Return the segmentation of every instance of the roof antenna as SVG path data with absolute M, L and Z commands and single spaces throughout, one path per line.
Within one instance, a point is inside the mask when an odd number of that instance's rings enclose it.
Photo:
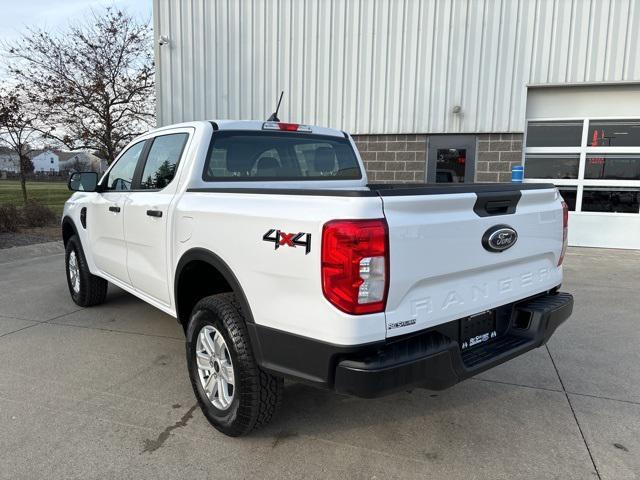
M 281 122 L 279 121 L 281 120 L 277 117 L 281 102 L 283 97 L 284 91 L 281 91 L 281 92 L 277 105 L 275 112 L 271 114 L 267 121 Z

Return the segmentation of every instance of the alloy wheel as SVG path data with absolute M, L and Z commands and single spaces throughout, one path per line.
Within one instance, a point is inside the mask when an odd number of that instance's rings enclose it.
M 217 408 L 221 410 L 227 410 L 232 403 L 235 393 L 235 380 L 232 360 L 225 340 L 221 333 L 214 327 L 210 325 L 205 325 L 198 334 L 196 348 L 196 362 L 201 385 L 210 402 Z

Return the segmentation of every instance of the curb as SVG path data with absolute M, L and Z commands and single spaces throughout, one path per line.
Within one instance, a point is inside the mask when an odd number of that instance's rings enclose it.
M 4 249 L 0 249 L 0 264 L 10 263 L 21 260 L 59 254 L 64 253 L 63 241 L 45 242 L 44 243 L 13 247 Z

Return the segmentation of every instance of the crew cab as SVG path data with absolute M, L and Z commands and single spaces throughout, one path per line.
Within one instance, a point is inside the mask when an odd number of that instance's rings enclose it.
M 185 330 L 188 373 L 200 407 L 213 426 L 227 435 L 240 436 L 270 421 L 281 400 L 285 377 L 345 394 L 369 398 L 418 387 L 441 390 L 543 344 L 572 312 L 573 297 L 559 291 L 567 239 L 567 208 L 555 187 L 549 184 L 370 184 L 353 138 L 340 130 L 272 121 L 200 121 L 158 128 L 132 141 L 101 178 L 89 171 L 72 175 L 68 186 L 75 192 L 65 205 L 62 222 L 68 285 L 72 299 L 83 308 L 104 302 L 109 282 L 176 318 Z

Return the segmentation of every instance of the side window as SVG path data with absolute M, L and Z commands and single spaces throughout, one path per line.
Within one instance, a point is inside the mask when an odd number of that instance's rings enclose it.
M 145 141 L 142 141 L 135 144 L 123 153 L 111 170 L 108 175 L 107 182 L 107 190 L 112 191 L 130 191 L 137 163 L 140 155 L 144 147 Z
M 154 138 L 153 143 L 149 151 L 141 179 L 140 189 L 161 189 L 167 186 L 173 179 L 181 156 L 188 137 L 188 133 L 179 133 L 160 136 Z

